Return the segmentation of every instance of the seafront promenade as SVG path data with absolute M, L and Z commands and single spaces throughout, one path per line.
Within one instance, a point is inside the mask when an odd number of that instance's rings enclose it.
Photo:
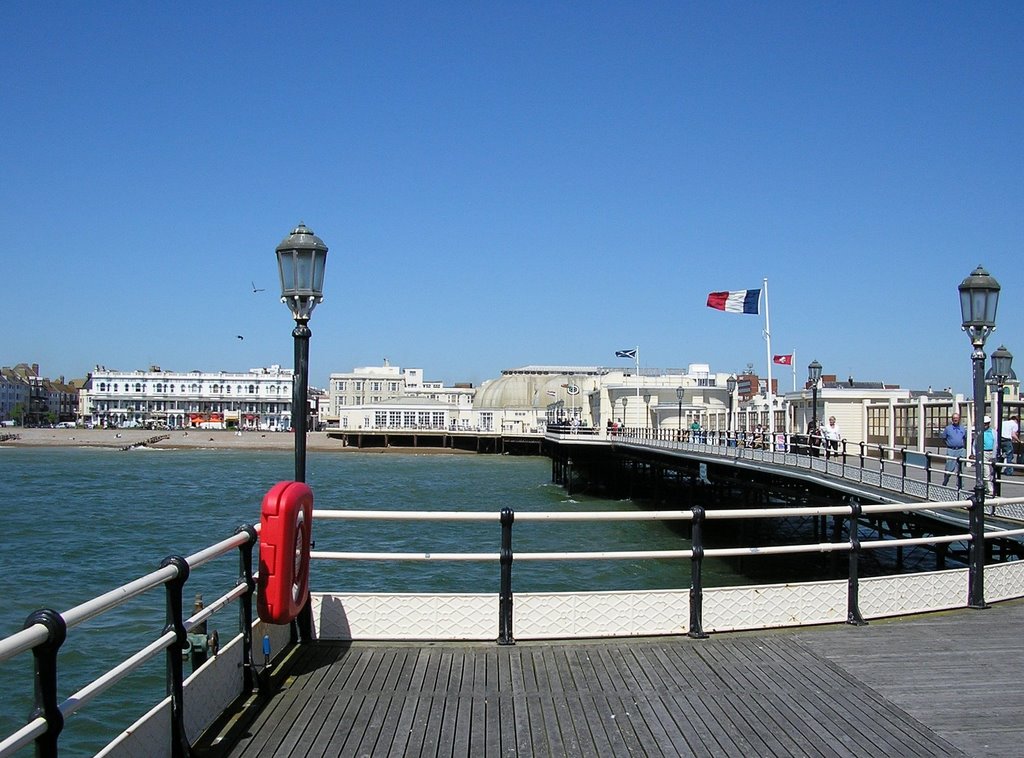
M 118 449 L 143 442 L 156 436 L 169 436 L 152 446 L 157 449 L 280 450 L 290 452 L 294 450 L 294 438 L 292 433 L 251 431 L 238 434 L 234 431 L 201 429 L 161 431 L 138 429 L 92 429 L 18 428 L 8 430 L 19 438 L 1 443 L 0 447 L 81 447 Z M 406 448 L 398 447 L 363 449 L 345 446 L 340 439 L 330 437 L 324 432 L 310 432 L 307 437 L 307 450 L 319 452 L 337 452 L 443 454 L 461 454 L 467 452 L 449 448 Z

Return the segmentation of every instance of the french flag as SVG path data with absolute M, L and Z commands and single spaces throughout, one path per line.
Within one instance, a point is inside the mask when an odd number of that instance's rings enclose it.
M 718 310 L 732 313 L 759 314 L 760 289 L 747 289 L 749 290 L 713 292 L 708 295 L 707 306 Z

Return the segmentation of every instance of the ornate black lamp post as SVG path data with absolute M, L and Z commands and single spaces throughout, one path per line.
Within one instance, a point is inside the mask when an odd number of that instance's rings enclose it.
M 1013 355 L 1002 345 L 991 354 L 991 366 L 989 375 L 994 385 L 993 412 L 996 419 L 995 442 L 996 461 L 1005 462 L 1005 457 L 1002 450 L 1003 402 L 1003 393 L 1006 382 L 1013 377 L 1012 366 Z M 996 473 L 995 492 L 997 496 L 1001 496 L 1001 472 L 1010 469 L 1004 469 Z
M 995 321 L 1000 285 L 980 264 L 959 286 L 962 317 L 962 329 L 967 333 L 972 345 L 974 408 L 974 434 L 975 484 L 970 511 L 972 539 L 970 549 L 969 582 L 969 606 L 975 608 L 984 608 L 984 562 L 985 556 L 984 533 L 984 508 L 985 496 L 983 427 L 985 383 L 984 374 L 985 353 L 983 347 L 988 336 L 995 328 Z
M 818 387 L 822 373 L 822 366 L 816 359 L 808 365 L 808 379 L 812 389 L 812 423 L 817 427 L 817 403 Z
M 681 407 L 684 394 L 684 389 L 681 385 L 676 388 L 676 394 L 678 403 L 677 418 L 677 423 L 678 427 L 677 434 L 677 439 L 682 441 L 682 431 L 683 427 Z
M 295 446 L 295 481 L 305 482 L 308 417 L 308 362 L 310 331 L 308 324 L 312 311 L 323 298 L 323 282 L 328 249 L 324 242 L 301 222 L 276 248 L 281 284 L 281 299 L 290 309 L 296 324 L 292 333 L 294 340 L 294 376 L 292 406 L 292 423 Z

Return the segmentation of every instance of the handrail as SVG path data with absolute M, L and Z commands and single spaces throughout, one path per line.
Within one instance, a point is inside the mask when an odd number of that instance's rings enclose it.
M 811 507 L 784 507 L 710 510 L 697 506 L 690 510 L 635 511 L 515 512 L 506 508 L 501 513 L 449 511 L 416 511 L 314 510 L 314 520 L 367 520 L 372 518 L 439 522 L 466 521 L 493 522 L 497 515 L 502 527 L 502 552 L 424 552 L 312 551 L 311 558 L 320 560 L 381 561 L 498 561 L 501 565 L 501 590 L 499 594 L 498 644 L 513 644 L 511 568 L 513 562 L 663 559 L 684 559 L 692 561 L 690 636 L 703 637 L 701 563 L 704 558 L 715 558 L 816 553 L 848 553 L 850 557 L 848 584 L 848 622 L 858 624 L 864 623 L 859 610 L 858 556 L 865 550 L 888 549 L 930 544 L 943 545 L 960 542 L 972 544 L 976 538 L 971 532 L 942 535 L 861 541 L 855 524 L 863 516 L 889 513 L 951 510 L 974 506 L 970 501 L 934 502 L 927 503 L 907 502 L 861 505 L 856 501 L 848 505 Z M 513 522 L 645 521 L 670 520 L 689 521 L 693 523 L 691 548 L 675 550 L 651 550 L 631 549 L 613 550 L 513 552 L 511 538 Z M 789 518 L 794 516 L 813 517 L 832 516 L 849 522 L 848 538 L 823 542 L 762 546 L 744 545 L 710 548 L 703 544 L 701 525 L 708 520 L 722 521 L 755 518 Z M 980 539 L 991 539 L 1024 534 L 1024 529 L 1010 530 L 989 525 Z M 1024 503 L 1023 498 L 999 498 L 993 502 L 1002 505 Z
M 547 437 L 553 441 L 564 442 L 621 444 L 713 455 L 730 460 L 749 460 L 788 466 L 905 495 L 915 495 L 940 501 L 966 491 L 960 485 L 973 478 L 973 458 L 949 456 L 928 450 L 916 451 L 900 446 L 861 442 L 852 453 L 848 439 L 840 440 L 839 450 L 832 450 L 824 442 L 800 433 L 775 432 L 769 440 L 768 434 L 743 431 L 701 430 L 693 433 L 689 430 L 626 427 L 615 430 L 600 430 L 591 438 L 582 440 L 575 436 L 548 430 Z M 984 462 L 989 491 L 1000 497 L 1002 485 L 1010 481 L 1002 472 L 1008 469 L 1023 466 L 996 459 Z M 947 486 L 932 481 L 936 474 L 948 474 L 959 486 Z M 1024 508 L 1014 509 L 1014 517 L 1024 518 Z M 911 472 L 920 472 L 924 478 L 915 478 Z M 877 461 L 877 466 L 869 466 L 867 461 Z M 945 470 L 946 464 L 953 464 L 950 472 Z
M 171 755 L 176 756 L 188 753 L 180 696 L 183 674 L 180 659 L 184 633 L 196 628 L 233 602 L 244 601 L 255 591 L 250 577 L 244 574 L 227 592 L 186 619 L 181 612 L 181 592 L 190 572 L 238 548 L 242 565 L 250 565 L 259 525 L 241 527 L 234 535 L 185 557 L 170 557 L 156 570 L 60 613 L 44 609 L 31 615 L 24 629 L 0 640 L 0 663 L 29 650 L 35 651 L 37 705 L 31 720 L 15 732 L 0 741 L 0 758 L 10 755 L 35 741 L 38 755 L 56 755 L 58 739 L 66 717 L 75 713 L 115 684 L 164 651 L 168 652 L 169 660 L 177 659 L 178 666 L 168 666 L 168 690 L 179 697 L 171 719 Z M 168 589 L 168 626 L 152 641 L 91 681 L 61 702 L 57 702 L 57 654 L 68 630 L 118 607 L 126 602 L 160 586 Z M 244 638 L 251 634 L 251 619 L 245 624 L 239 614 L 240 634 Z M 252 660 L 243 660 L 244 682 L 251 682 Z

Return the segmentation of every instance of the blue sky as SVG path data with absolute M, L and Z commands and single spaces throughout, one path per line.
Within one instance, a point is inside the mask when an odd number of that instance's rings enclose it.
M 5 282 L 0 299 L 0 363 L 38 362 L 43 375 L 81 377 L 97 363 L 120 369 L 234 370 L 292 361 L 291 316 L 279 300 L 274 248 L 301 219 L 330 246 L 324 299 L 311 320 L 311 383 L 323 386 L 329 373 L 382 362 L 424 368 L 428 378 L 477 383 L 522 364 L 617 365 L 614 350 L 639 345 L 642 365 L 665 368 L 705 362 L 720 371 L 766 368 L 761 319 L 708 310 L 707 292 L 758 287 L 769 278 L 773 353 L 796 352 L 801 382 L 812 358 L 839 376 L 969 392 L 970 348 L 961 328 L 956 285 L 980 262 L 1003 284 L 998 330 L 989 341 L 1024 356 L 1021 295 L 1024 283 L 1024 3 L 774 3 L 97 3 L 0 3 L 0 214 Z M 784 389 L 792 386 L 788 368 L 774 367 Z

